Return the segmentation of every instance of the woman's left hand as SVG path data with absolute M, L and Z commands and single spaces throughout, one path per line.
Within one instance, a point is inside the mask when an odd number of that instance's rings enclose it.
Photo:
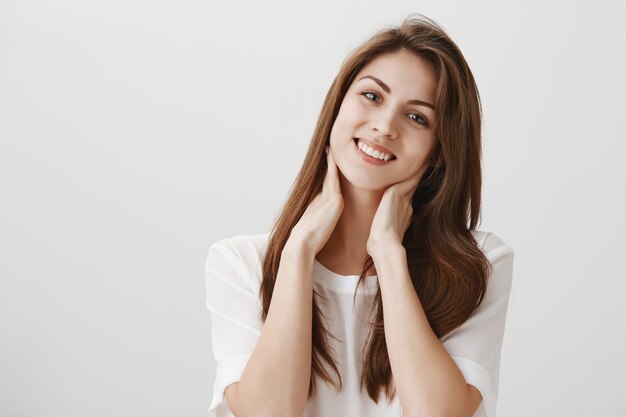
M 390 245 L 402 245 L 403 236 L 409 226 L 411 217 L 413 212 L 412 203 L 412 197 L 423 174 L 429 165 L 425 163 L 415 174 L 408 178 L 387 188 L 384 193 L 374 217 L 372 223 L 366 249 L 369 255 L 374 258 L 378 251 Z

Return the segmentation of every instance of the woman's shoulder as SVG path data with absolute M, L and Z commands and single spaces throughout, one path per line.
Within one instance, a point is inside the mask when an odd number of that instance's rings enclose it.
M 264 251 L 269 237 L 269 232 L 265 233 L 253 234 L 242 234 L 225 237 L 213 242 L 210 246 L 224 246 L 241 255 L 260 254 Z
M 225 250 L 231 253 L 251 270 L 255 271 L 260 269 L 260 265 L 265 253 L 266 248 L 269 236 L 269 233 L 260 233 L 256 234 L 242 234 L 225 237 L 214 242 L 210 245 L 210 249 Z
M 261 233 L 259 234 L 235 235 L 219 239 L 210 244 L 205 269 L 210 272 L 209 276 L 219 275 L 222 279 L 226 279 L 232 284 L 236 284 L 240 287 L 250 291 L 258 296 L 259 285 L 262 280 L 262 262 L 264 255 L 269 233 Z
M 474 236 L 486 257 L 490 265 L 490 276 L 487 294 L 485 297 L 488 304 L 495 300 L 508 300 L 512 285 L 514 257 L 514 253 L 512 248 L 502 236 L 491 231 L 473 231 Z
M 473 229 L 475 230 L 471 230 L 472 234 L 478 245 L 485 254 L 489 254 L 503 252 L 509 252 L 513 255 L 513 250 L 511 246 L 507 241 L 498 234 L 492 231 Z

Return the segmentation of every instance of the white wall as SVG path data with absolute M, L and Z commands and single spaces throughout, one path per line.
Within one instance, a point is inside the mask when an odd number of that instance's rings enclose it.
M 203 264 L 209 244 L 223 237 L 268 231 L 300 167 L 326 92 L 345 55 L 383 25 L 397 23 L 410 12 L 421 12 L 439 22 L 461 47 L 477 79 L 484 106 L 484 196 L 482 229 L 496 232 L 515 248 L 514 282 L 502 355 L 499 411 L 501 416 L 619 416 L 626 409 L 624 343 L 626 273 L 623 266 L 626 201 L 624 98 L 626 94 L 623 12 L 617 2 L 437 2 L 399 1 L 383 5 L 380 1 L 330 2 L 233 2 L 109 0 L 73 1 L 0 0 L 0 416 L 207 416 L 215 365 L 211 354 L 210 321 L 204 302 Z

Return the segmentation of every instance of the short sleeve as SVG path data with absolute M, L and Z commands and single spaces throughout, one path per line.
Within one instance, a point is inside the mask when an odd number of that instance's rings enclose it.
M 210 312 L 212 327 L 212 345 L 217 367 L 213 389 L 213 396 L 209 410 L 211 417 L 225 417 L 232 416 L 223 392 L 227 386 L 239 380 L 260 335 L 262 327 L 261 314 L 261 305 L 252 286 L 254 280 L 247 267 L 229 241 L 220 241 L 213 244 L 209 249 L 205 265 L 206 305 Z
M 513 249 L 495 235 L 490 233 L 483 245 L 483 249 L 492 267 L 492 271 L 488 279 L 487 288 L 484 299 L 477 309 L 473 312 L 469 319 L 442 339 L 443 344 L 463 374 L 468 384 L 475 386 L 481 393 L 483 399 L 475 416 L 496 417 L 496 408 L 498 391 L 500 356 L 512 283 L 513 261 Z

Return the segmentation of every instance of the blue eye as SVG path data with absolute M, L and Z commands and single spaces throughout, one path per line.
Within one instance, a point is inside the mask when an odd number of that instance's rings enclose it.
M 428 126 L 428 124 L 424 117 L 419 114 L 415 113 L 410 113 L 413 115 L 417 116 L 417 118 L 411 118 L 411 120 L 416 121 L 416 122 L 425 126 Z M 367 100 L 370 101 L 378 102 L 380 100 L 372 99 L 368 98 L 368 95 L 371 95 L 377 97 L 379 96 L 375 93 L 367 91 L 364 92 L 360 93 L 362 96 L 366 97 Z
M 366 97 L 367 97 L 368 93 L 369 94 L 373 95 L 377 97 L 377 95 L 373 93 L 369 92 L 364 92 L 360 94 Z M 373 101 L 379 101 L 377 100 L 370 100 L 368 97 L 368 100 Z
M 413 113 L 412 114 L 416 115 L 418 119 L 413 119 L 424 125 L 427 125 L 427 123 L 424 118 L 421 115 Z

